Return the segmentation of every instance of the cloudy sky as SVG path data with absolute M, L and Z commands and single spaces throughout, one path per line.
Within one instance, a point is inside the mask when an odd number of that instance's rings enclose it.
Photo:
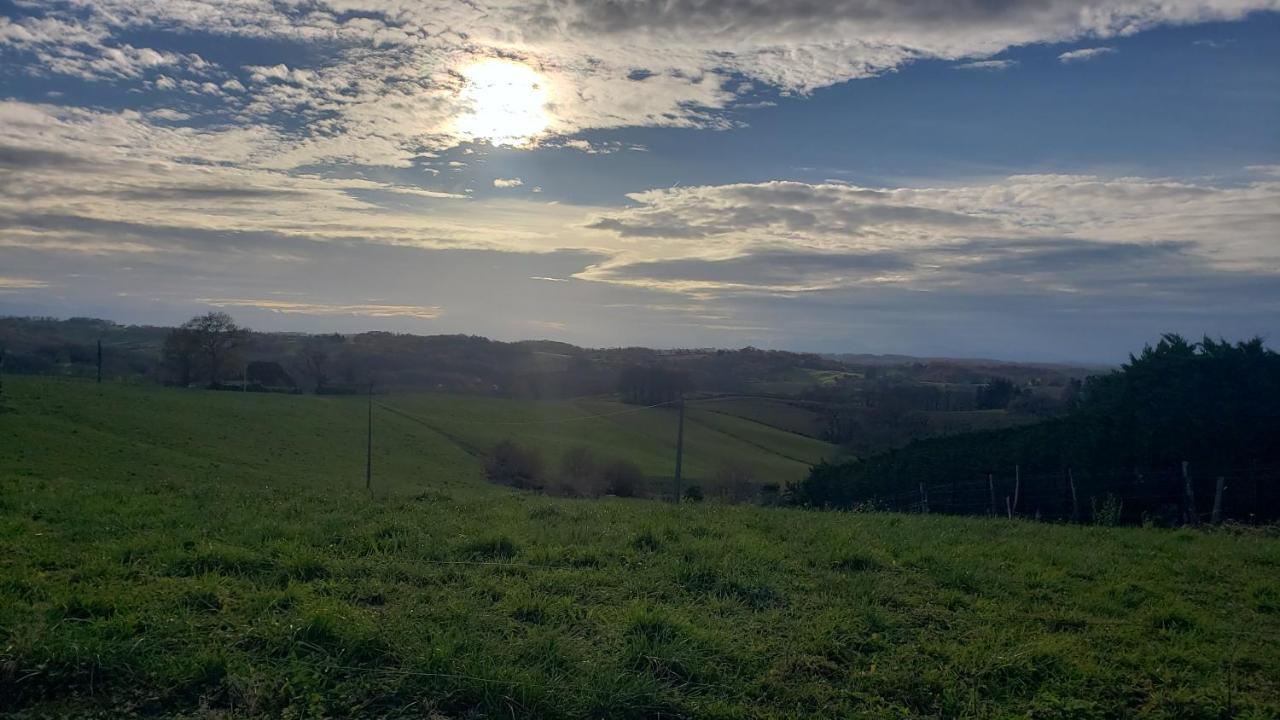
M 551 338 L 587 345 L 717 346 L 1113 362 L 1162 332 L 1280 338 L 1280 0 L 475 0 L 0 0 L 0 314 L 106 317 L 125 322 L 174 323 L 210 308 L 223 308 L 256 330 L 471 332 L 502 339 Z

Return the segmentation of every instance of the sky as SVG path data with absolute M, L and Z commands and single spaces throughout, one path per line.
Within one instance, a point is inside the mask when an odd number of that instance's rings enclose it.
M 474 333 L 504 340 L 546 338 L 588 346 L 738 347 L 1113 363 L 1167 332 L 1230 338 L 1280 338 L 1280 0 L 474 0 L 0 0 L 0 314 L 102 317 L 128 323 L 171 324 L 216 308 L 259 331 Z

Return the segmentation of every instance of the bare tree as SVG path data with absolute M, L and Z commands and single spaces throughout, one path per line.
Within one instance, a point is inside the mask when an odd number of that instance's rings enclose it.
M 325 347 L 330 341 L 317 337 L 312 337 L 307 339 L 299 353 L 304 371 L 314 382 L 314 392 L 321 393 L 328 382 L 329 353 Z
M 195 331 L 185 325 L 174 329 L 166 336 L 162 349 L 162 356 L 165 364 L 173 375 L 177 384 L 183 387 L 190 386 L 195 373 L 196 363 L 201 350 Z
M 230 354 L 248 340 L 250 330 L 238 326 L 230 315 L 224 312 L 211 312 L 191 319 L 178 328 L 176 332 L 186 331 L 192 334 L 195 342 L 205 359 L 205 369 L 208 375 L 208 383 L 211 387 L 217 384 L 222 366 Z

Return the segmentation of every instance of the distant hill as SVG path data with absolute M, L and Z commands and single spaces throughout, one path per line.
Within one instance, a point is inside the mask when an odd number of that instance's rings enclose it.
M 542 340 L 504 342 L 471 335 L 419 335 L 383 332 L 319 335 L 253 332 L 221 365 L 218 383 L 225 387 L 335 394 L 363 393 L 372 379 L 380 392 L 437 392 L 529 399 L 561 399 L 618 394 L 625 402 L 642 405 L 670 401 L 684 392 L 727 399 L 713 410 L 839 445 L 847 452 L 863 457 L 922 438 L 968 430 L 1009 427 L 1052 416 L 1062 409 L 1089 370 L 1076 366 L 859 355 L 828 356 L 753 348 L 719 349 L 584 348 L 561 342 Z M 0 346 L 5 358 L 4 373 L 72 377 L 94 377 L 100 341 L 105 379 L 178 385 L 195 381 L 164 361 L 162 349 L 173 327 L 121 325 L 104 319 L 0 318 Z M 200 384 L 209 385 L 207 374 L 194 373 Z M 729 396 L 742 396 L 742 402 L 727 402 Z

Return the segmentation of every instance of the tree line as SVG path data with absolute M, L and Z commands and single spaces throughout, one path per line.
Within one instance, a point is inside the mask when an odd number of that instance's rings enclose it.
M 1203 497 L 1213 495 L 1215 477 L 1247 473 L 1250 467 L 1265 472 L 1280 465 L 1280 356 L 1257 339 L 1234 343 L 1206 338 L 1197 343 L 1170 333 L 1114 371 L 1087 379 L 1065 416 L 1026 426 L 916 441 L 902 448 L 860 460 L 815 466 L 807 479 L 788 488 L 788 498 L 795 504 L 818 507 L 849 508 L 920 492 L 920 487 L 940 489 L 993 476 L 1007 481 L 1020 472 L 1025 492 L 1065 493 L 1068 481 L 1101 494 L 1144 476 L 1168 478 L 1179 484 L 1184 461 L 1192 470 L 1192 491 Z M 1261 507 L 1248 509 L 1259 516 L 1280 517 L 1279 499 L 1264 490 L 1253 493 Z

